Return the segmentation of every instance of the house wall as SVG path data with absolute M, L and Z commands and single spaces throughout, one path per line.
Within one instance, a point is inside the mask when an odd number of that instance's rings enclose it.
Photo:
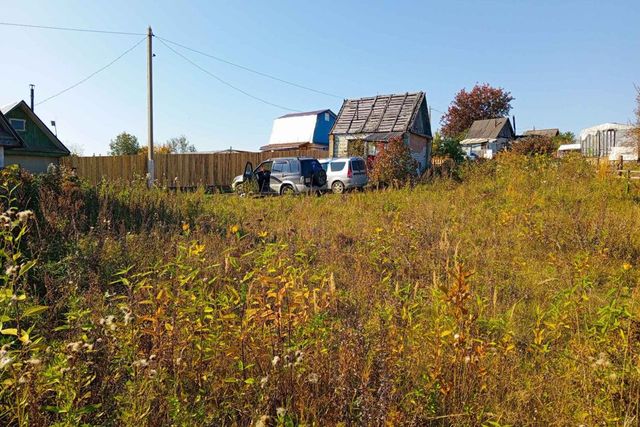
M 328 113 L 322 113 L 318 115 L 313 136 L 313 140 L 312 142 L 320 144 L 329 144 L 329 133 L 334 124 L 336 120 L 335 116 L 327 112 Z M 326 120 L 325 115 L 328 115 L 328 120 Z
M 48 137 L 29 117 L 26 113 L 19 108 L 17 108 L 4 115 L 8 119 L 20 119 L 25 120 L 25 131 L 17 131 L 18 135 L 23 139 L 25 146 L 23 149 L 17 148 L 17 151 L 23 150 L 26 151 L 50 151 L 53 149 L 57 149 L 57 147 L 53 146 Z
M 271 134 L 268 144 L 294 143 L 303 142 L 312 142 L 315 130 L 317 117 L 316 115 L 306 115 L 300 116 L 279 118 L 274 121 Z
M 7 150 L 4 158 L 5 166 L 16 164 L 32 173 L 43 173 L 47 171 L 49 164 L 59 165 L 59 158 L 47 156 L 39 156 L 19 154 L 13 154 L 11 151 Z
M 410 133 L 406 133 L 405 136 L 405 142 L 409 147 L 411 151 L 412 157 L 419 163 L 420 167 L 420 173 L 427 169 L 430 165 L 431 159 L 431 143 L 429 139 L 423 136 Z

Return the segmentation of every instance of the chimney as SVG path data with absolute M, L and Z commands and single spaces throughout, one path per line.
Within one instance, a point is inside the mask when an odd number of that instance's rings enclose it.
M 516 118 L 514 114 L 512 117 L 513 127 L 514 135 L 516 135 L 517 137 L 516 122 Z
M 34 110 L 34 90 L 35 86 L 34 84 L 30 84 L 30 107 L 33 112 Z

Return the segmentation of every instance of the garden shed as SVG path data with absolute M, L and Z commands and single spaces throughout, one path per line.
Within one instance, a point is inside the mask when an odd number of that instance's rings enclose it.
M 413 157 L 419 164 L 421 172 L 430 166 L 432 137 L 429 113 L 424 92 L 382 95 L 357 99 L 349 99 L 344 101 L 334 125 L 329 136 L 329 154 L 334 157 L 342 157 L 350 155 L 356 155 L 372 157 L 387 143 L 394 138 L 401 138 L 409 147 Z
M 505 117 L 474 121 L 467 134 L 467 137 L 460 143 L 466 154 L 470 156 L 474 155 L 481 158 L 492 158 L 498 152 L 506 148 L 515 138 L 515 134 L 509 118 Z
M 279 117 L 274 121 L 270 138 L 269 144 L 261 147 L 261 151 L 275 151 L 305 149 L 327 149 L 329 141 L 329 133 L 336 119 L 336 115 L 329 109 L 297 113 L 292 113 Z

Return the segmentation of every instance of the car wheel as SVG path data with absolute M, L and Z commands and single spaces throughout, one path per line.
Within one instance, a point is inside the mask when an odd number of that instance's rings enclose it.
M 290 185 L 283 185 L 280 191 L 280 194 L 283 195 L 291 195 L 295 194 L 295 192 L 294 188 Z
M 344 184 L 340 181 L 334 181 L 331 186 L 332 191 L 336 194 L 340 194 L 344 193 L 345 189 L 345 188 Z

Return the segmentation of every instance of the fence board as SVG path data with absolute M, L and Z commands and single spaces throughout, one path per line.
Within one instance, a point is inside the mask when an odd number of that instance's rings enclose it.
M 192 187 L 200 185 L 209 186 L 221 186 L 230 185 L 233 178 L 243 172 L 246 162 L 250 161 L 255 168 L 261 161 L 271 158 L 304 156 L 319 158 L 328 157 L 328 151 L 314 150 L 292 150 L 276 152 L 213 153 L 163 154 L 155 154 L 155 176 L 159 185 L 170 187 Z M 75 168 L 78 176 L 95 185 L 103 180 L 110 181 L 132 181 L 136 179 L 144 179 L 147 173 L 147 161 L 145 155 L 131 155 L 127 156 L 99 156 L 85 157 L 69 156 L 61 159 L 62 165 L 71 168 Z

